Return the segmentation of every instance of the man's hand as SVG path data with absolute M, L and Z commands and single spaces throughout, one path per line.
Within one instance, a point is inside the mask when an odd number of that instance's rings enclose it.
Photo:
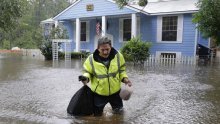
M 82 75 L 79 76 L 79 81 L 81 81 L 85 86 L 89 81 L 90 80 L 86 77 Z
M 132 86 L 132 85 L 131 81 L 127 78 L 123 78 L 123 83 L 124 83 L 130 87 Z

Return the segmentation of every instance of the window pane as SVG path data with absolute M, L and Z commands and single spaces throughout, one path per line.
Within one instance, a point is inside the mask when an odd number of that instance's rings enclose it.
M 162 41 L 176 41 L 177 39 L 177 21 L 178 17 L 176 16 L 170 16 L 168 17 L 163 17 L 162 20 Z
M 131 33 L 127 32 L 129 33 L 124 33 L 123 41 L 129 41 L 131 38 Z
M 80 37 L 80 41 L 86 41 L 86 34 L 81 34 Z
M 80 41 L 86 41 L 86 22 L 81 22 L 81 30 L 80 37 Z
M 127 41 L 131 39 L 131 19 L 124 19 L 123 22 L 123 41 Z
M 177 39 L 177 31 L 163 31 L 162 34 L 162 41 L 176 41 Z

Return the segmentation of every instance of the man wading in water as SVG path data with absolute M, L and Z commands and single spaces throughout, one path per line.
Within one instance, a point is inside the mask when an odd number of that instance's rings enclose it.
M 119 114 L 123 112 L 123 104 L 122 100 L 119 95 L 121 87 L 121 82 L 122 82 L 129 86 L 132 86 L 132 84 L 128 77 L 126 73 L 125 61 L 123 55 L 112 47 L 111 44 L 111 40 L 110 40 L 106 37 L 100 37 L 98 41 L 98 46 L 94 53 L 89 56 L 84 63 L 83 68 L 84 66 L 83 76 L 87 79 L 82 81 L 85 86 L 90 80 L 91 84 L 91 89 L 94 93 L 94 116 L 101 116 L 104 108 L 107 103 L 110 103 L 111 107 L 112 107 L 113 113 Z

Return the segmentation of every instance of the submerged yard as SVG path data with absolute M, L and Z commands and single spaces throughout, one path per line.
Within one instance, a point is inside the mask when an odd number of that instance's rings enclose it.
M 128 74 L 133 83 L 134 92 L 129 101 L 124 101 L 124 105 L 125 113 L 122 115 L 113 115 L 110 106 L 107 105 L 104 112 L 104 116 L 100 117 L 72 117 L 67 115 L 66 109 L 70 100 L 73 95 L 82 85 L 77 78 L 81 74 L 82 66 L 81 68 L 82 62 L 79 60 L 73 60 L 70 62 L 60 61 L 56 62 L 48 61 L 32 57 L 24 57 L 20 56 L 16 57 L 4 56 L 0 56 L 0 123 L 9 124 L 13 123 L 20 124 L 38 124 L 42 123 L 49 124 L 63 124 L 84 123 L 88 123 L 137 124 L 166 124 L 175 123 L 196 124 L 200 123 L 209 124 L 216 124 L 220 123 L 220 83 L 220 74 L 220 65 L 203 65 L 199 66 L 195 65 L 156 65 L 140 67 L 136 66 L 128 66 L 127 69 Z

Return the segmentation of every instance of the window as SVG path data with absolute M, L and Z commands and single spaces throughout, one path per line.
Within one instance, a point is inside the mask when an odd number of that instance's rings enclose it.
M 131 39 L 131 35 L 132 31 L 131 29 L 132 27 L 132 23 L 131 25 L 132 21 L 131 18 L 121 18 L 119 21 L 119 42 L 128 41 Z M 140 17 L 137 17 L 137 35 L 141 34 L 140 33 Z
M 161 53 L 161 57 L 166 58 L 176 58 L 176 53 Z
M 172 16 L 158 16 L 157 23 L 157 42 L 164 43 L 182 43 L 183 25 L 183 15 L 176 15 Z
M 181 52 L 169 51 L 156 51 L 156 57 L 158 58 L 162 58 L 160 57 L 165 58 L 179 58 L 177 59 L 181 58 Z
M 80 28 L 81 26 L 80 33 L 80 41 L 87 42 L 89 42 L 89 29 L 90 31 L 89 27 L 90 29 L 89 25 L 89 21 L 81 21 L 80 24 L 81 22 Z M 75 43 L 76 35 L 76 23 L 75 22 L 73 23 L 74 29 L 74 33 L 73 38 Z
M 177 16 L 172 16 L 168 17 L 163 17 L 162 20 L 162 41 L 177 41 L 177 18 L 178 20 Z
M 80 41 L 87 41 L 86 36 L 86 31 L 87 27 L 86 26 L 86 22 L 81 22 L 81 28 L 80 37 Z
M 131 19 L 124 19 L 123 22 L 123 41 L 129 41 L 131 38 Z

